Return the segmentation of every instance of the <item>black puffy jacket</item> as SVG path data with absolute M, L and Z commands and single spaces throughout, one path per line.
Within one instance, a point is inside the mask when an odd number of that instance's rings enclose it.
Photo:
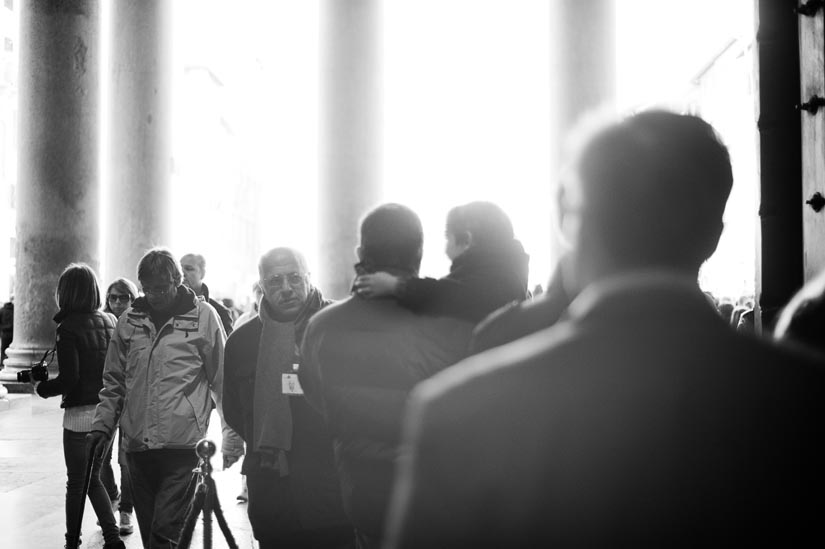
M 99 311 L 89 313 L 71 313 L 64 315 L 59 312 L 54 321 L 58 322 L 56 347 L 59 373 L 56 378 L 41 382 L 37 388 L 37 394 L 44 398 L 63 394 L 61 407 L 65 408 L 99 403 L 98 394 L 102 387 L 102 377 L 107 349 L 117 323 L 113 314 Z

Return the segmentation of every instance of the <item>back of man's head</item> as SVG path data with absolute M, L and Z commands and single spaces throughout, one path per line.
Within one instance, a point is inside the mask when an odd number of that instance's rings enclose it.
M 410 209 L 404 205 L 390 203 L 382 205 L 368 213 L 361 221 L 359 255 L 362 263 L 374 269 L 395 269 L 416 274 L 419 269 L 422 256 L 423 240 L 423 230 L 419 217 Z
M 674 268 L 696 274 L 700 266 L 715 250 L 722 228 L 722 217 L 732 185 L 732 173 L 728 151 L 709 124 L 695 116 L 655 110 L 639 113 L 598 131 L 584 144 L 576 160 L 572 185 L 578 186 L 580 197 L 579 211 L 581 226 L 578 245 L 587 249 L 578 252 L 599 254 L 602 266 L 612 270 L 623 270 L 656 267 Z

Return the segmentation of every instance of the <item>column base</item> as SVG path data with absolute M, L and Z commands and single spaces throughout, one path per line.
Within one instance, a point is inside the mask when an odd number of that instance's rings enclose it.
M 31 392 L 30 383 L 23 383 L 18 385 L 29 387 L 28 391 L 21 391 L 17 390 L 17 373 L 23 370 L 29 369 L 35 364 L 43 358 L 44 354 L 52 348 L 51 346 L 47 347 L 41 347 L 16 348 L 13 342 L 7 350 L 7 357 L 3 364 L 3 368 L 0 372 L 0 380 L 10 392 Z M 56 355 L 49 366 L 49 379 L 57 377 L 58 371 Z

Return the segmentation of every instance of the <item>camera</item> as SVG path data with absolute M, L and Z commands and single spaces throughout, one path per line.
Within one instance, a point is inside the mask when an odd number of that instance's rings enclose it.
M 48 366 L 42 362 L 32 366 L 32 368 L 17 372 L 17 381 L 23 383 L 28 383 L 32 381 L 47 381 L 49 376 L 48 370 Z

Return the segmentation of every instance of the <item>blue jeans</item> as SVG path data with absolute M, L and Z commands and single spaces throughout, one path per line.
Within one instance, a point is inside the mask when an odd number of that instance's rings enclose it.
M 64 456 L 67 472 L 67 481 L 65 509 L 66 513 L 66 542 L 69 547 L 74 547 L 79 540 L 76 536 L 79 532 L 79 526 L 78 522 L 80 510 L 85 504 L 83 492 L 87 460 L 85 433 L 63 429 L 63 442 Z M 115 520 L 110 501 L 106 491 L 99 477 L 100 461 L 96 461 L 92 472 L 88 495 L 103 531 L 105 543 L 115 543 L 119 541 L 119 530 Z

